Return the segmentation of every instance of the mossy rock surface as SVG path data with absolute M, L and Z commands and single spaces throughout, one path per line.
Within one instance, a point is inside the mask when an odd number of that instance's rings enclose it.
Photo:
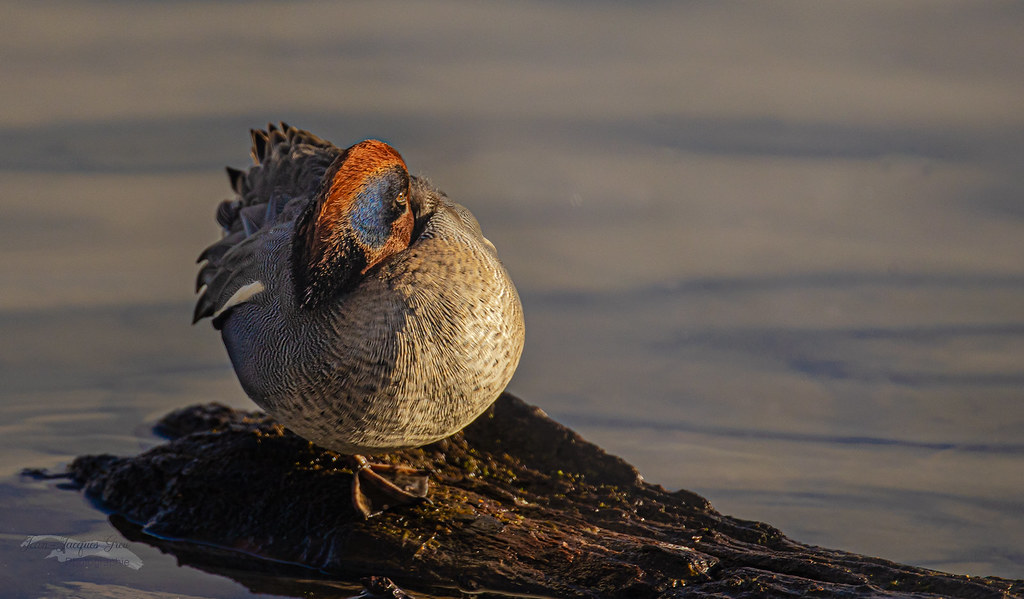
M 395 508 L 373 519 L 363 520 L 350 505 L 351 475 L 347 461 L 292 434 L 264 414 L 240 412 L 214 404 L 190 407 L 167 415 L 156 428 L 171 440 L 136 457 L 84 456 L 73 462 L 68 471 L 89 495 L 114 514 L 114 522 L 132 540 L 144 540 L 177 554 L 185 563 L 226 574 L 261 590 L 281 592 L 266 573 L 306 567 L 321 580 L 353 581 L 368 576 L 389 577 L 411 592 L 459 595 L 462 591 L 565 597 L 1017 597 L 1024 593 L 1024 582 L 955 576 L 795 542 L 767 524 L 730 518 L 715 511 L 706 499 L 687 491 L 671 492 L 643 481 L 631 464 L 608 454 L 517 398 L 504 393 L 491 409 L 461 433 L 432 445 L 375 459 L 431 469 L 430 503 Z

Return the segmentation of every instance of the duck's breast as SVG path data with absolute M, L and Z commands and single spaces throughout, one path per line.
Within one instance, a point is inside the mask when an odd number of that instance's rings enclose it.
M 319 444 L 343 452 L 375 452 L 426 444 L 457 432 L 489 406 L 507 384 L 518 363 L 523 344 L 522 309 L 515 289 L 490 244 L 483 239 L 467 211 L 443 202 L 413 245 L 379 265 L 357 288 L 321 310 L 295 310 L 289 305 L 290 290 L 268 296 L 269 302 L 244 306 L 224 325 L 224 338 L 241 381 L 249 396 L 299 434 Z

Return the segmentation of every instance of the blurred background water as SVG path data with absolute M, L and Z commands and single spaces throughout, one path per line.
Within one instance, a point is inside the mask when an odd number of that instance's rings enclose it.
M 252 593 L 236 581 L 188 568 L 142 542 L 128 543 L 145 564 L 139 571 L 94 558 L 62 563 L 20 546 L 28 534 L 123 540 L 105 517 L 77 494 L 16 476 L 21 467 L 55 468 L 84 453 L 134 454 L 157 443 L 147 427 L 172 408 L 213 400 L 249 408 L 217 336 L 207 325 L 189 327 L 196 254 L 218 235 L 212 212 L 229 191 L 222 167 L 247 165 L 248 128 L 283 119 L 345 146 L 370 136 L 395 144 L 409 164 L 475 213 L 518 284 L 527 315 L 528 345 L 510 389 L 600 445 L 637 465 L 648 481 L 702 493 L 723 513 L 769 522 L 799 540 L 958 573 L 1024 578 L 1024 11 L 1017 2 L 541 3 L 141 3 L 111 2 L 4 3 L 0 34 L 0 573 L 13 596 L 153 591 L 238 598 Z

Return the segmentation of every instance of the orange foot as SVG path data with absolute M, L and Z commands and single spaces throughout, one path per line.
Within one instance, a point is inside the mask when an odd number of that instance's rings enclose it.
M 372 463 L 360 455 L 352 455 L 354 472 L 352 487 L 352 504 L 367 519 L 377 515 L 397 505 L 410 504 L 427 501 L 428 471 L 405 466 Z

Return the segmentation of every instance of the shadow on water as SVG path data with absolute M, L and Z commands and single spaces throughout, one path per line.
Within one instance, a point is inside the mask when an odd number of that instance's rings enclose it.
M 179 565 L 192 567 L 198 570 L 232 579 L 254 593 L 278 596 L 299 597 L 322 596 L 358 596 L 363 593 L 364 587 L 357 576 L 348 582 L 329 577 L 302 565 L 277 562 L 244 553 L 207 545 L 163 539 L 144 532 L 142 527 L 117 514 L 109 517 L 110 524 L 129 541 L 147 544 L 175 557 Z

